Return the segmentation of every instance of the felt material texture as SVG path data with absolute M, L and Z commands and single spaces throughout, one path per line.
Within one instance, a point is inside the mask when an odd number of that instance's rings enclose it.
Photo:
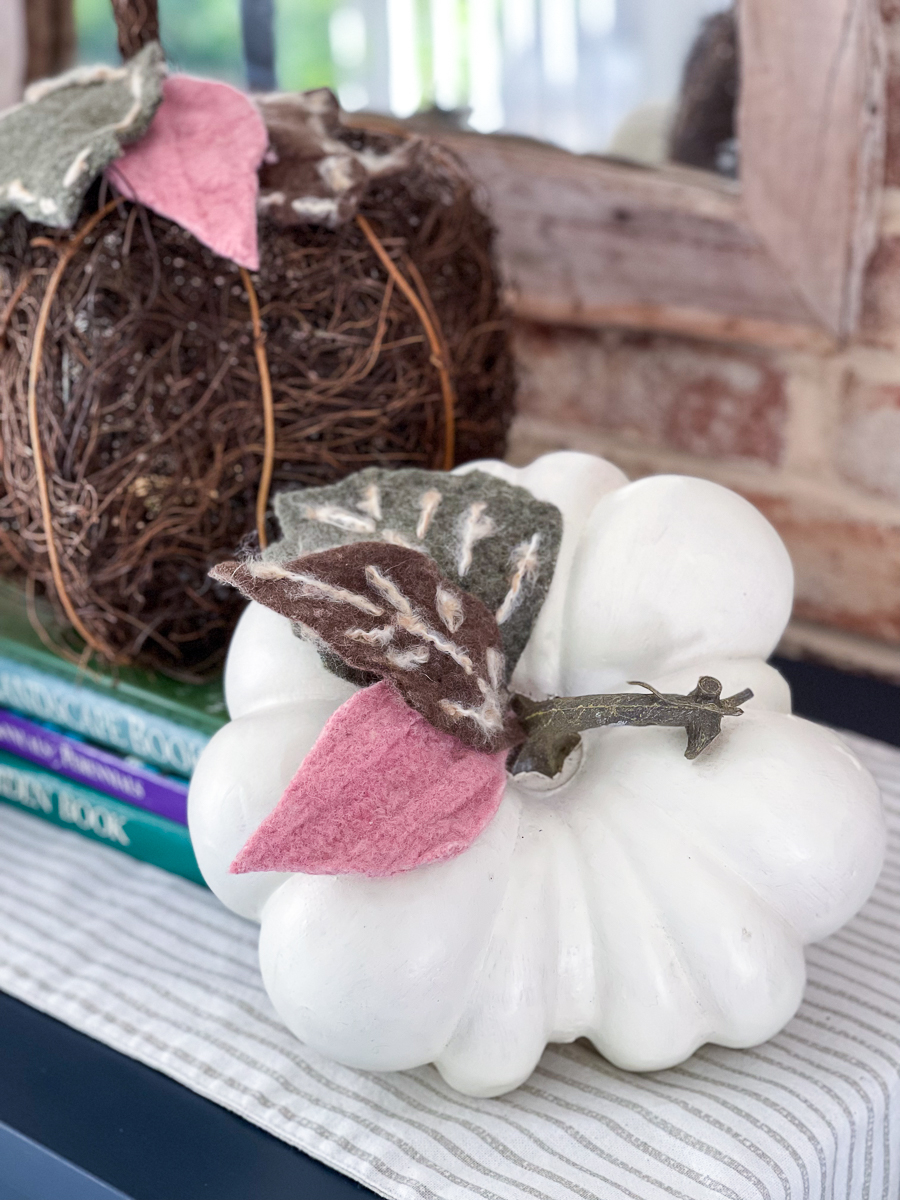
M 433 727 L 405 704 L 389 683 L 382 682 L 356 693 L 333 714 L 272 813 L 261 823 L 230 866 L 230 872 L 287 871 L 309 874 L 387 876 L 454 857 L 470 846 L 495 815 L 506 787 L 505 754 L 485 754 L 470 749 Z
M 243 593 L 301 625 L 356 670 L 392 681 L 406 702 L 435 726 L 471 747 L 493 753 L 522 741 L 522 732 L 510 707 L 504 683 L 503 655 L 497 622 L 481 601 L 444 579 L 433 560 L 419 551 L 383 542 L 363 542 L 306 555 L 286 564 L 229 562 L 212 569 L 212 578 L 238 587 Z
M 370 180 L 400 173 L 410 166 L 422 143 L 412 137 L 380 153 L 370 147 L 361 152 L 352 144 L 356 136 L 342 128 L 339 104 L 331 91 L 324 88 L 302 93 L 277 94 L 256 99 L 268 128 L 271 145 L 260 171 L 259 209 L 281 226 L 315 225 L 333 229 L 354 218 Z
M 124 66 L 79 68 L 55 78 L 36 83 L 28 89 L 23 103 L 0 114 L 0 221 L 17 210 L 31 220 L 59 228 L 71 227 L 79 214 L 85 194 L 97 175 L 122 152 L 123 145 L 142 136 L 161 101 L 165 64 L 161 48 L 156 42 L 148 44 Z
M 258 168 L 268 145 L 267 131 L 257 108 L 245 95 L 226 84 L 175 75 L 164 82 L 163 99 L 149 132 L 109 169 L 109 177 L 125 195 L 181 225 L 217 254 L 255 271 L 259 266 L 256 207 L 258 190 Z
M 481 471 L 458 475 L 415 469 L 388 470 L 370 467 L 330 486 L 278 493 L 273 504 L 284 535 L 265 552 L 266 560 L 283 561 L 313 551 L 364 540 L 400 541 L 431 556 L 446 579 L 482 600 L 499 624 L 508 679 L 524 648 L 550 586 L 562 533 L 562 514 L 554 504 L 536 499 L 528 490 Z

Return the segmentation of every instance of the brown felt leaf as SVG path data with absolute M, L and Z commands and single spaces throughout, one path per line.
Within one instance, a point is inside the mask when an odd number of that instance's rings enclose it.
M 250 597 L 301 625 L 351 667 L 392 681 L 407 703 L 436 727 L 451 734 L 468 746 L 493 753 L 522 741 L 522 732 L 508 705 L 500 631 L 492 612 L 478 599 L 444 578 L 431 558 L 418 550 L 382 542 L 358 542 L 310 554 L 282 564 L 269 562 L 223 563 L 212 570 L 213 579 L 232 584 Z

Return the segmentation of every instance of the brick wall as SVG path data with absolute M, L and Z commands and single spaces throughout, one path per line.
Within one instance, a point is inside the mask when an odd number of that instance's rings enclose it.
M 782 648 L 785 653 L 817 657 L 900 680 L 900 189 L 886 190 L 882 240 L 868 271 L 863 326 L 854 343 L 839 351 L 820 353 L 722 344 L 665 335 L 611 330 L 589 331 L 520 323 L 515 334 L 521 371 L 520 414 L 514 427 L 511 456 L 520 463 L 549 448 L 588 448 L 617 462 L 630 476 L 669 471 L 702 475 L 734 488 L 754 502 L 778 528 L 792 556 L 797 578 L 795 617 Z

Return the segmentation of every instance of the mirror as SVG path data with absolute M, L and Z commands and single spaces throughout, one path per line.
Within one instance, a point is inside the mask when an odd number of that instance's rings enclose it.
M 652 166 L 672 160 L 734 177 L 738 171 L 733 119 L 737 88 L 737 52 L 733 0 L 273 0 L 159 0 L 166 52 L 173 67 L 240 83 L 246 78 L 241 43 L 241 7 L 247 28 L 269 19 L 274 25 L 275 59 L 268 76 L 285 90 L 332 86 L 347 111 L 368 110 L 408 118 L 423 128 L 448 127 L 525 135 L 581 153 L 608 154 Z M 81 60 L 117 59 L 109 0 L 75 0 Z

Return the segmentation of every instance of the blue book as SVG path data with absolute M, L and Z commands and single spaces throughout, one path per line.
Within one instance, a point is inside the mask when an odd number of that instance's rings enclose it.
M 22 590 L 7 581 L 0 581 L 0 705 L 81 735 L 98 744 L 138 758 L 165 771 L 189 777 L 208 739 L 228 720 L 220 679 L 207 684 L 184 683 L 143 669 L 102 666 L 83 668 L 51 652 L 43 643 L 29 621 Z M 48 605 L 38 603 L 38 617 L 56 641 L 63 636 Z
M 204 882 L 195 858 L 188 830 L 181 824 L 69 781 L 0 750 L 0 799 L 36 816 L 200 884 Z

